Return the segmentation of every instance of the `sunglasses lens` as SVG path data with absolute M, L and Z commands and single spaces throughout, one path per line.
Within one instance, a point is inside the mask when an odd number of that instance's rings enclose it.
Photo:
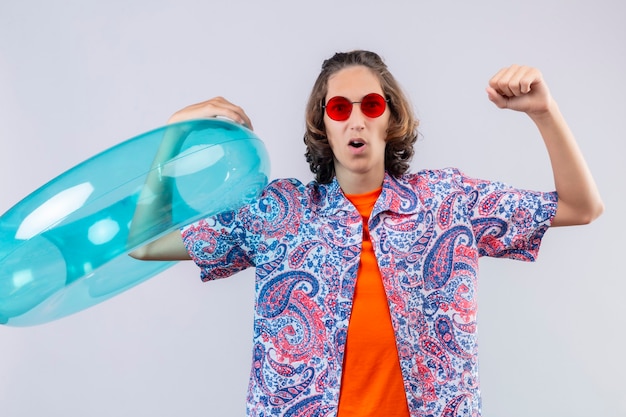
M 352 111 L 353 103 L 348 99 L 337 95 L 329 100 L 325 107 L 327 113 L 330 118 L 336 121 L 346 121 L 350 116 Z M 376 118 L 382 115 L 386 109 L 386 99 L 377 93 L 372 93 L 367 95 L 359 102 L 360 104 L 361 110 L 364 115 L 371 118 Z
M 326 105 L 326 111 L 329 117 L 334 120 L 338 121 L 342 121 L 347 120 L 350 116 L 352 109 L 352 104 L 347 98 L 343 97 L 332 97 Z
M 381 116 L 384 112 L 386 108 L 386 100 L 380 95 L 375 93 L 371 93 L 364 97 L 361 102 L 361 110 L 366 117 L 375 118 Z

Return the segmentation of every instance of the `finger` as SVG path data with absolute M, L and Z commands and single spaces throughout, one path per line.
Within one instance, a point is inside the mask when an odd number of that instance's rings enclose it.
M 516 97 L 522 95 L 521 81 L 524 77 L 527 70 L 523 67 L 516 66 L 512 66 L 509 74 L 508 80 L 507 78 L 508 87 L 512 94 Z
M 208 111 L 214 113 L 209 117 L 216 117 L 220 116 L 228 118 L 253 130 L 252 124 L 250 119 L 242 108 L 234 104 L 222 97 L 217 97 L 207 102 L 209 109 Z
M 510 90 L 508 81 L 512 70 L 511 67 L 505 67 L 500 70 L 491 78 L 489 82 L 489 86 L 495 90 L 499 94 L 503 96 L 509 97 L 513 95 L 512 91 Z
M 493 102 L 497 107 L 503 109 L 508 107 L 508 98 L 502 95 L 502 94 L 492 87 L 487 87 L 486 90 L 489 100 Z
M 525 66 L 515 66 L 512 70 L 509 75 L 508 84 L 509 88 L 514 96 L 518 97 L 529 93 L 531 89 L 531 85 L 535 78 L 535 69 Z
M 521 93 L 526 94 L 530 93 L 533 87 L 534 86 L 542 82 L 542 75 L 540 71 L 535 68 L 525 67 L 524 70 L 523 75 L 521 76 L 519 81 Z
M 491 84 L 495 86 L 497 90 L 507 97 L 518 97 L 530 93 L 533 85 L 534 84 L 541 81 L 541 74 L 537 69 L 526 66 L 513 65 L 500 71 L 497 76 L 493 79 Z
M 240 107 L 234 104 L 222 97 L 216 97 L 214 100 L 216 105 L 212 108 L 215 113 L 214 117 L 221 116 L 226 117 L 237 123 L 241 124 L 248 127 L 248 128 L 252 129 L 252 122 L 244 110 Z
M 232 105 L 227 109 L 228 113 L 226 116 L 239 123 L 247 127 L 253 131 L 253 127 L 250 119 L 243 109 L 240 106 Z
M 244 125 L 252 129 L 252 124 L 250 119 L 242 108 L 234 104 L 222 97 L 216 97 L 206 101 L 188 106 L 178 111 L 170 118 L 169 123 L 179 122 L 187 120 L 206 118 L 224 117 L 236 122 Z

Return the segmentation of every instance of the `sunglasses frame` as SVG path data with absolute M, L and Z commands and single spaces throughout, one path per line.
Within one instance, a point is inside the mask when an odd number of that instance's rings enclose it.
M 384 106 L 383 110 L 380 114 L 375 116 L 371 116 L 362 111 L 364 110 L 361 107 L 361 112 L 366 116 L 372 118 L 377 118 L 381 116 L 385 111 L 390 100 L 377 93 L 369 93 L 363 97 L 360 101 L 351 101 L 347 98 L 342 96 L 335 96 L 329 99 L 327 103 L 323 103 L 322 107 L 326 113 L 332 120 L 339 121 L 345 121 L 349 119 L 355 104 L 360 104 L 369 97 L 377 97 L 383 100 Z M 336 99 L 344 99 L 346 103 L 350 103 L 350 108 L 345 118 L 341 118 L 339 119 L 332 117 L 328 110 L 328 103 L 330 103 Z

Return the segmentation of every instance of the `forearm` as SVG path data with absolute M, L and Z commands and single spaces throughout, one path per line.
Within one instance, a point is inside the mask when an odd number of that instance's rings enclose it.
M 130 247 L 136 246 L 138 242 L 143 242 L 149 237 L 160 232 L 159 228 L 166 228 L 171 224 L 172 218 L 173 190 L 172 178 L 167 175 L 167 163 L 177 156 L 187 133 L 178 126 L 171 126 L 166 130 L 160 147 L 156 154 L 144 185 L 139 196 L 135 212 L 130 228 L 128 242 Z
M 138 247 L 129 255 L 139 259 L 170 260 L 181 260 L 190 259 L 179 232 L 175 231 L 140 247 L 138 245 L 155 236 L 161 234 L 172 225 L 173 183 L 172 173 L 173 165 L 169 162 L 178 155 L 182 145 L 189 132 L 184 131 L 184 125 L 178 123 L 196 119 L 210 118 L 222 116 L 252 128 L 252 123 L 241 107 L 235 105 L 220 96 L 206 101 L 188 106 L 176 112 L 168 121 L 170 125 L 165 134 L 139 198 L 134 217 L 131 224 L 127 247 Z
M 586 224 L 592 221 L 602 213 L 604 206 L 595 182 L 574 136 L 555 102 L 550 100 L 547 110 L 538 114 L 529 114 L 539 130 L 544 141 L 550 158 L 556 190 L 559 197 L 557 212 L 552 224 L 554 226 L 560 226 Z

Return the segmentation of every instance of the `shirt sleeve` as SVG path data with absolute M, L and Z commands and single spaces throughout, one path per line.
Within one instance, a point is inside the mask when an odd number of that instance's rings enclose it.
M 550 226 L 556 212 L 558 198 L 556 192 L 540 192 L 513 188 L 503 183 L 470 178 L 457 171 L 458 176 L 468 198 L 467 207 L 480 256 L 502 257 L 528 261 L 536 260 L 542 239 L 545 233 Z
M 242 220 L 242 216 L 246 209 L 227 212 L 204 219 L 185 227 L 181 230 L 183 241 L 193 261 L 197 264 L 201 271 L 201 280 L 206 281 L 228 277 L 253 265 L 253 249 L 249 242 L 250 238 Z
M 286 180 L 276 180 L 270 183 L 256 200 L 236 210 L 205 218 L 182 229 L 182 239 L 191 257 L 201 270 L 201 279 L 205 281 L 228 277 L 238 272 L 263 262 L 264 257 L 276 247 L 271 242 L 279 241 L 284 234 L 297 235 L 302 208 L 300 203 L 303 187 L 301 183 L 292 179 Z

